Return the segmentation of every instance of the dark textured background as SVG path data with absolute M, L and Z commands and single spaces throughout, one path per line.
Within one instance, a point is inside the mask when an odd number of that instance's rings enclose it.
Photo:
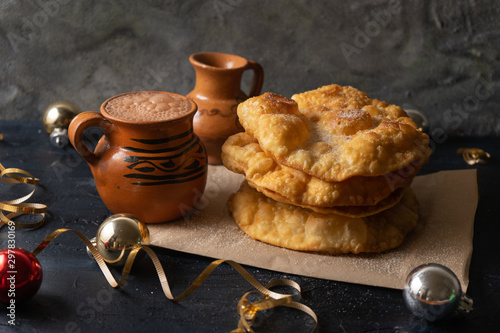
M 6 306 L 0 304 L 0 333 L 31 333 L 78 332 L 82 333 L 137 332 L 199 333 L 228 332 L 236 328 L 238 320 L 237 309 L 238 299 L 252 287 L 230 266 L 225 264 L 216 269 L 197 291 L 181 302 L 171 302 L 165 297 L 152 262 L 147 258 L 134 263 L 132 273 L 123 287 L 114 289 L 108 285 L 97 264 L 88 258 L 84 244 L 74 235 L 67 233 L 60 236 L 37 256 L 43 268 L 43 281 L 39 292 L 24 304 L 16 303 L 16 327 L 9 327 Z M 474 311 L 468 315 L 436 323 L 430 323 L 411 314 L 399 290 L 332 281 L 288 274 L 245 266 L 251 275 L 264 284 L 279 278 L 290 279 L 300 284 L 303 292 L 301 302 L 315 311 L 319 320 L 318 333 L 354 332 L 375 333 L 497 333 L 500 326 L 500 253 L 498 245 L 500 206 L 498 202 L 498 185 L 500 181 L 500 138 L 453 138 L 439 145 L 428 162 L 420 172 L 424 174 L 446 170 L 477 169 L 480 199 L 474 225 L 474 246 L 469 273 L 470 281 L 467 293 L 474 301 Z M 79 230 L 88 237 L 93 237 L 104 219 L 111 215 L 99 197 L 88 166 L 70 146 L 62 149 L 51 146 L 39 121 L 9 121 L 0 123 L 0 132 L 6 136 L 0 143 L 1 161 L 4 165 L 23 169 L 40 178 L 40 183 L 29 202 L 40 202 L 48 206 L 48 219 L 43 227 L 33 230 L 16 230 L 16 245 L 31 251 L 51 232 L 59 228 L 67 228 Z M 154 247 L 167 276 L 174 295 L 178 295 L 187 288 L 206 267 L 215 259 Z M 277 308 L 259 314 L 254 327 L 257 332 L 310 332 L 314 323 L 308 316 L 293 309 Z M 468 145 L 481 147 L 493 155 L 488 163 L 469 166 L 456 153 L 457 148 Z M 25 185 L 1 184 L 2 197 L 14 198 L 27 193 Z M 5 248 L 8 235 L 5 227 L 0 232 L 0 248 Z M 120 276 L 121 268 L 112 268 L 115 278 Z M 277 290 L 288 293 L 291 289 Z M 33 220 L 38 220 L 39 216 L 32 216 Z
M 0 119 L 40 119 L 46 106 L 57 99 L 69 99 L 80 105 L 84 110 L 96 110 L 104 100 L 119 93 L 141 89 L 170 91 L 186 95 L 194 86 L 194 71 L 188 61 L 189 54 L 202 51 L 217 51 L 237 54 L 259 62 L 265 69 L 264 91 L 272 91 L 286 96 L 332 83 L 355 86 L 372 96 L 401 106 L 421 109 L 431 121 L 431 138 L 438 143 L 453 135 L 500 135 L 500 70 L 500 2 L 476 0 L 374 1 L 315 1 L 297 0 L 253 1 L 233 0 L 183 1 L 151 0 L 143 1 L 1 0 L 0 8 Z M 248 86 L 248 77 L 244 76 L 244 86 Z

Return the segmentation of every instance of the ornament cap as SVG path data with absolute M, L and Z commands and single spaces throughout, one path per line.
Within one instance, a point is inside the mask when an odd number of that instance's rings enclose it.
M 57 147 L 61 148 L 67 145 L 69 142 L 68 134 L 67 129 L 59 128 L 55 128 L 51 134 L 50 135 L 50 140 L 51 144 Z
M 458 310 L 461 311 L 468 313 L 470 313 L 473 309 L 473 302 L 472 298 L 467 295 L 468 294 L 463 294 L 458 307 Z

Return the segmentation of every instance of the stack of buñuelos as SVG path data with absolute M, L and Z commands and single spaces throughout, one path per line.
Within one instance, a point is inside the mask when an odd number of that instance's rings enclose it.
M 400 107 L 370 98 L 364 93 L 350 86 L 328 85 L 314 90 L 294 95 L 291 99 L 270 92 L 247 100 L 238 106 L 238 118 L 245 131 L 229 137 L 222 148 L 222 161 L 229 170 L 246 175 L 240 190 L 229 199 L 229 207 L 238 226 L 252 238 L 289 249 L 335 254 L 385 251 L 399 246 L 409 232 L 415 228 L 418 218 L 418 202 L 410 187 L 412 180 L 430 156 L 429 137 L 419 129 Z

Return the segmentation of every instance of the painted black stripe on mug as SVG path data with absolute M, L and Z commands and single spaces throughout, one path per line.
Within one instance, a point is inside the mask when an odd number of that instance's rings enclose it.
M 123 149 L 133 152 L 138 153 L 156 154 L 170 152 L 178 150 L 191 144 L 192 142 L 196 137 L 192 136 L 190 139 L 183 143 L 177 146 L 163 149 L 152 149 L 152 150 L 133 147 L 123 147 Z
M 168 180 L 164 181 L 150 182 L 138 182 L 132 183 L 132 185 L 145 186 L 167 185 L 170 184 L 177 184 L 192 181 L 204 176 L 204 175 L 203 171 L 202 173 L 193 176 L 189 178 L 181 179 Z
M 123 177 L 136 179 L 155 180 L 165 180 L 179 178 L 189 176 L 196 173 L 204 170 L 206 166 L 202 166 L 197 168 L 181 174 L 167 175 L 159 176 L 161 175 L 136 174 L 138 173 L 126 174 Z
M 151 145 L 161 144 L 169 142 L 175 140 L 180 139 L 194 132 L 192 128 L 187 131 L 183 133 L 173 136 L 165 138 L 157 139 L 130 139 L 132 140 L 141 143 Z
M 182 168 L 189 169 L 193 169 L 198 167 L 201 163 L 196 159 L 189 159 L 182 162 L 184 163 L 177 166 L 172 162 L 171 167 L 167 165 L 169 163 L 160 163 L 160 167 L 159 165 L 147 160 L 140 161 L 127 166 L 127 168 L 137 170 L 135 171 L 145 172 L 136 167 L 142 165 L 149 165 L 151 169 L 151 172 L 155 170 L 159 170 L 165 172 L 173 172 L 178 170 Z M 188 162 L 192 162 L 188 165 L 184 165 Z M 145 169 L 147 167 L 140 167 Z
M 141 156 L 125 156 L 124 161 L 127 162 L 137 162 L 141 160 L 165 160 L 174 159 L 181 156 L 185 154 L 199 143 L 200 141 L 198 137 L 196 137 L 196 141 L 194 142 L 182 152 L 172 155 L 155 157 Z M 200 153 L 203 152 L 203 148 L 200 144 L 200 148 L 202 149 Z

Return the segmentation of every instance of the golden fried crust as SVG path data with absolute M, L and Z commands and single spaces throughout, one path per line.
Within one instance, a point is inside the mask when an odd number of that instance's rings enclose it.
M 395 120 L 401 117 L 407 117 L 406 113 L 398 106 L 389 104 L 385 102 L 370 98 L 363 92 L 350 86 L 341 86 L 334 84 L 318 88 L 318 89 L 294 95 L 292 97 L 298 104 L 299 109 L 305 109 L 314 106 L 321 105 L 333 109 L 340 109 L 365 110 L 373 117 L 379 116 L 391 120 Z
M 251 185 L 258 190 L 281 202 L 305 206 L 312 209 L 327 208 L 335 206 L 336 212 L 345 212 L 352 216 L 357 216 L 371 212 L 375 213 L 384 207 L 388 208 L 395 203 L 387 201 L 382 205 L 378 205 L 381 201 L 390 196 L 395 189 L 408 185 L 422 166 L 416 164 L 400 175 L 396 172 L 381 176 L 369 177 L 355 176 L 340 182 L 328 182 L 309 175 L 304 172 L 278 164 L 272 159 L 270 154 L 263 151 L 256 139 L 246 133 L 238 133 L 228 138 L 222 148 L 222 161 L 227 168 L 234 172 L 244 174 Z M 339 206 L 372 206 L 377 204 L 378 207 L 365 208 L 361 209 L 347 208 L 339 209 Z
M 252 98 L 238 105 L 238 115 L 240 123 L 245 129 L 247 133 L 259 139 L 261 145 L 273 147 L 278 151 L 298 148 L 306 142 L 309 135 L 309 122 L 306 116 L 300 113 L 296 102 L 283 96 L 272 93 L 266 93 L 260 96 Z
M 393 207 L 378 214 L 363 218 L 352 218 L 329 214 L 314 213 L 302 208 L 276 202 L 251 188 L 244 182 L 239 191 L 230 198 L 228 205 L 239 228 L 254 239 L 274 245 L 300 251 L 311 251 L 331 254 L 373 252 L 380 252 L 395 248 L 401 244 L 408 233 L 416 227 L 418 216 L 418 203 L 411 189 L 406 190 L 400 202 Z
M 339 182 L 354 176 L 380 176 L 412 164 L 422 165 L 427 161 L 431 151 L 428 136 L 420 131 L 417 127 L 400 107 L 371 99 L 355 88 L 330 85 L 311 91 L 295 95 L 290 99 L 275 94 L 269 93 L 249 99 L 238 106 L 239 119 L 246 132 L 256 138 L 261 148 L 280 164 L 296 169 L 328 182 Z
M 382 200 L 375 205 L 367 206 L 343 206 L 321 207 L 298 204 L 294 203 L 277 193 L 268 190 L 268 189 L 257 186 L 247 179 L 247 182 L 250 186 L 266 196 L 278 202 L 298 206 L 312 211 L 317 213 L 326 214 L 334 214 L 354 218 L 365 217 L 379 213 L 396 205 L 401 199 L 405 188 L 400 188 L 391 193 L 388 197 Z

